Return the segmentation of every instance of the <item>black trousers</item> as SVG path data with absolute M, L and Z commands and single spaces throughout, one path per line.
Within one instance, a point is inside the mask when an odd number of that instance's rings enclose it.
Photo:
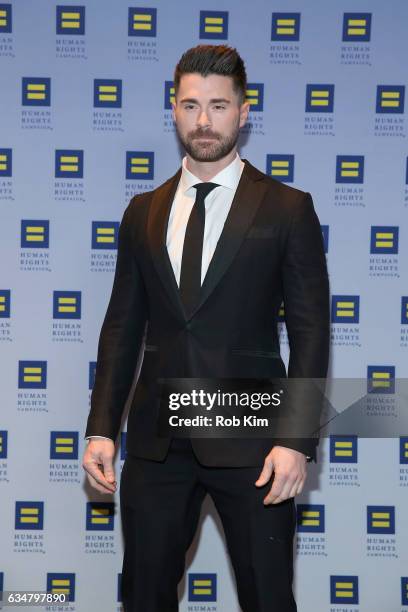
M 205 467 L 198 462 L 188 439 L 173 439 L 166 459 L 162 463 L 128 455 L 122 468 L 120 494 L 121 512 L 125 546 L 122 575 L 122 598 L 125 612 L 178 612 L 177 586 L 183 576 L 185 564 L 185 554 L 191 543 L 197 527 L 202 503 L 207 492 L 211 497 L 222 521 L 228 550 L 236 578 L 238 598 L 243 612 L 296 612 L 297 608 L 292 591 L 293 567 L 293 542 L 296 520 L 295 504 L 293 497 L 275 505 L 263 506 L 263 500 L 270 488 L 270 483 L 260 489 L 254 486 L 262 467 L 232 468 Z

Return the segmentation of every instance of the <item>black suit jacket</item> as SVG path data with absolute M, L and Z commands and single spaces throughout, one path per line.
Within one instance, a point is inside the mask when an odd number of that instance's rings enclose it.
M 277 328 L 278 311 L 283 300 L 290 348 L 287 376 L 324 378 L 327 374 L 329 346 L 329 285 L 321 229 L 310 195 L 274 180 L 261 172 L 244 159 L 245 166 L 229 213 L 201 289 L 200 301 L 190 317 L 185 315 L 166 247 L 166 236 L 169 213 L 182 170 L 153 191 L 132 197 L 120 225 L 117 263 L 112 293 L 99 338 L 96 373 L 86 435 L 101 435 L 116 439 L 138 359 L 145 343 L 143 362 L 130 407 L 127 430 L 127 453 L 162 461 L 168 450 L 170 439 L 157 437 L 156 430 L 158 413 L 157 382 L 158 377 L 251 378 L 286 377 L 285 366 L 280 356 Z M 192 443 L 199 460 L 207 466 L 260 466 L 274 444 L 292 447 L 315 458 L 317 439 L 214 439 L 194 438 Z

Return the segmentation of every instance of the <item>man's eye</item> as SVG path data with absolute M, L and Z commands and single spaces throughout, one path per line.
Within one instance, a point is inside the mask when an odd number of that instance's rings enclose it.
M 226 108 L 225 105 L 215 105 L 214 109 L 215 108 L 217 110 L 224 110 Z
M 192 104 L 187 104 L 183 107 L 187 110 L 189 110 L 194 109 L 194 105 Z

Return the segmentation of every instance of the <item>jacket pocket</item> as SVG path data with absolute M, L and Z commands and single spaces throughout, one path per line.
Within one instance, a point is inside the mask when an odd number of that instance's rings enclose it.
M 272 351 L 257 349 L 234 348 L 236 349 L 231 349 L 231 353 L 235 355 L 239 355 L 256 357 L 269 358 L 281 358 L 280 352 L 276 351 Z
M 247 232 L 246 238 L 251 239 L 266 239 L 270 238 L 275 237 L 279 229 L 275 226 L 258 227 L 254 226 Z
M 158 350 L 158 346 L 157 345 L 147 344 L 145 346 L 145 352 L 153 352 Z

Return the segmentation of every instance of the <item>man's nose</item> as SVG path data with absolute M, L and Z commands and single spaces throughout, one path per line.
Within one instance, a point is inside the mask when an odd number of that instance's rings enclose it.
M 197 125 L 199 125 L 201 127 L 207 127 L 211 124 L 210 119 L 206 112 L 203 109 L 199 114 L 198 118 L 197 119 Z

